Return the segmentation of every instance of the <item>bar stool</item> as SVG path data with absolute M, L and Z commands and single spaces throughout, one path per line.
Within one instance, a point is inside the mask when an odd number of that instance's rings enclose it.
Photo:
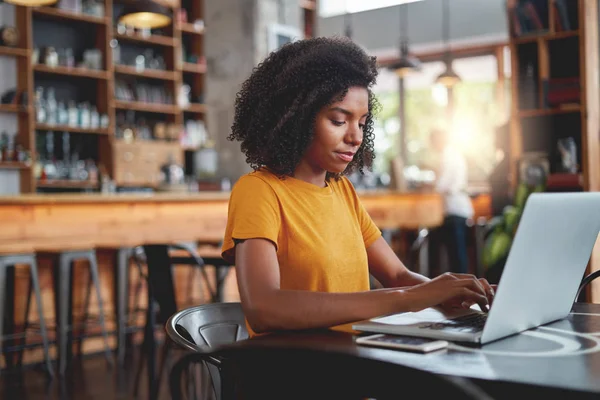
M 60 375 L 64 375 L 68 364 L 72 357 L 73 326 L 72 319 L 72 287 L 71 274 L 76 261 L 87 261 L 89 265 L 89 278 L 93 284 L 97 295 L 98 309 L 98 320 L 105 343 L 105 353 L 108 364 L 112 365 L 111 352 L 108 343 L 108 336 L 104 316 L 104 309 L 99 278 L 96 252 L 93 246 L 80 243 L 70 243 L 65 246 L 42 248 L 37 248 L 38 255 L 47 254 L 53 258 L 53 267 L 55 286 L 56 335 L 58 350 L 58 370 Z M 76 339 L 81 341 L 84 335 Z M 83 328 L 88 328 L 86 323 Z
M 141 247 L 137 247 L 137 242 L 127 238 L 103 241 L 96 246 L 97 251 L 109 251 L 113 253 L 114 278 L 115 285 L 114 290 L 114 305 L 116 326 L 117 344 L 116 353 L 117 365 L 122 366 L 125 360 L 127 344 L 127 334 L 132 332 L 128 322 L 130 311 L 128 307 L 129 303 L 129 269 L 131 262 L 137 256 L 136 249 L 141 249 Z
M 14 243 L 4 247 L 0 247 L 0 344 L 3 351 L 5 347 L 2 342 L 8 339 L 14 339 L 18 337 L 26 338 L 27 329 L 23 329 L 23 333 L 19 334 L 4 335 L 4 329 L 3 325 L 5 318 L 4 312 L 8 303 L 9 314 L 8 318 L 12 324 L 14 317 L 14 266 L 18 264 L 24 264 L 29 265 L 30 271 L 30 291 L 32 287 L 35 294 L 38 315 L 44 355 L 47 372 L 50 376 L 54 375 L 48 349 L 48 337 L 47 332 L 41 299 L 41 293 L 36 258 L 33 248 L 18 243 Z M 22 346 L 15 346 L 21 351 L 28 346 L 24 342 Z M 30 298 L 28 298 L 26 310 L 29 311 Z M 9 274 L 12 275 L 9 280 Z M 8 292 L 9 296 L 5 296 Z

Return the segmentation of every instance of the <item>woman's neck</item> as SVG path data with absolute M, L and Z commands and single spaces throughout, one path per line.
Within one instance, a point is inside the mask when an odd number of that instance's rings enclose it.
M 294 171 L 293 177 L 300 180 L 313 184 L 319 187 L 326 187 L 326 177 L 327 171 L 326 171 L 319 167 L 309 165 L 308 163 L 301 161 Z

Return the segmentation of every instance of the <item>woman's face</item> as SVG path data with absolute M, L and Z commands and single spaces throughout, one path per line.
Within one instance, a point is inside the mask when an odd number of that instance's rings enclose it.
M 324 107 L 316 116 L 313 139 L 302 158 L 301 163 L 311 167 L 314 172 L 321 173 L 340 173 L 344 171 L 358 150 L 363 140 L 363 130 L 369 111 L 369 97 L 367 89 L 363 87 L 350 87 L 344 98 Z

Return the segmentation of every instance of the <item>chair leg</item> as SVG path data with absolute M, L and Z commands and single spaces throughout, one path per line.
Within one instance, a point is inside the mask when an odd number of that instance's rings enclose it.
M 33 284 L 32 286 L 33 278 L 33 273 L 34 273 L 32 269 L 30 269 L 30 277 L 28 281 L 28 285 L 27 294 L 26 304 L 24 313 L 23 332 L 24 334 L 21 340 L 20 344 L 21 348 L 18 355 L 17 366 L 20 368 L 22 364 L 24 352 L 24 347 L 26 344 L 26 333 L 29 328 L 29 316 L 31 304 L 31 298 L 33 290 Z M 41 316 L 37 316 L 41 319 Z
M 91 267 L 88 274 L 88 279 L 84 303 L 83 308 L 83 316 L 81 319 L 83 326 L 83 330 L 82 334 L 85 334 L 87 331 L 87 323 L 89 316 L 89 306 L 91 298 L 91 292 L 93 280 L 92 276 Z M 83 345 L 83 340 L 78 340 L 78 354 L 80 357 L 83 353 L 82 351 Z
M 3 347 L 4 321 L 4 315 L 6 295 L 5 296 L 6 290 L 6 270 L 7 266 L 0 262 L 0 352 Z
M 97 260 L 94 251 L 92 256 L 89 261 L 92 280 L 96 290 L 99 313 L 99 320 L 104 340 L 105 349 L 105 353 L 107 360 L 108 364 L 112 366 L 112 356 L 111 351 L 109 347 L 108 340 L 108 335 L 106 327 L 105 320 L 104 310 L 98 271 Z
M 116 291 L 115 296 L 116 302 L 115 306 L 117 329 L 117 365 L 121 366 L 124 365 L 127 344 L 126 339 L 128 300 L 128 289 L 129 281 L 128 277 L 129 265 L 129 260 L 131 253 L 131 249 L 127 248 L 123 248 L 116 251 L 115 270 Z
M 70 273 L 71 267 L 70 259 L 66 257 L 59 257 L 58 267 L 57 265 L 55 296 L 56 300 L 56 338 L 58 350 L 58 371 L 60 376 L 65 374 L 69 359 L 68 354 L 71 341 L 69 339 L 69 318 L 70 306 L 69 301 L 71 289 Z
M 31 274 L 31 285 L 33 286 L 36 299 L 38 317 L 40 321 L 40 329 L 42 337 L 44 354 L 46 366 L 48 374 L 53 378 L 54 374 L 49 354 L 49 349 L 47 329 L 46 328 L 41 297 L 41 291 L 39 283 L 39 277 L 37 269 L 37 264 L 34 258 L 30 266 Z M 28 303 L 29 305 L 29 298 Z
M 160 393 L 160 386 L 163 379 L 164 373 L 166 369 L 170 370 L 170 368 L 167 368 L 167 364 L 169 356 L 170 348 L 170 342 L 166 339 L 161 352 L 159 361 L 158 366 L 158 375 L 156 379 L 156 387 L 155 389 L 156 393 Z

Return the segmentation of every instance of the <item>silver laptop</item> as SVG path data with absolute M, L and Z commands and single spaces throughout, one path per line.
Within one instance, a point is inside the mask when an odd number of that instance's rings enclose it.
M 418 312 L 409 312 L 384 316 L 354 323 L 351 328 L 359 331 L 405 335 L 483 344 L 567 317 L 571 309 L 600 229 L 600 193 L 596 192 L 578 193 L 536 193 L 529 196 L 502 274 L 492 307 L 487 314 L 473 308 L 450 313 L 432 307 Z

